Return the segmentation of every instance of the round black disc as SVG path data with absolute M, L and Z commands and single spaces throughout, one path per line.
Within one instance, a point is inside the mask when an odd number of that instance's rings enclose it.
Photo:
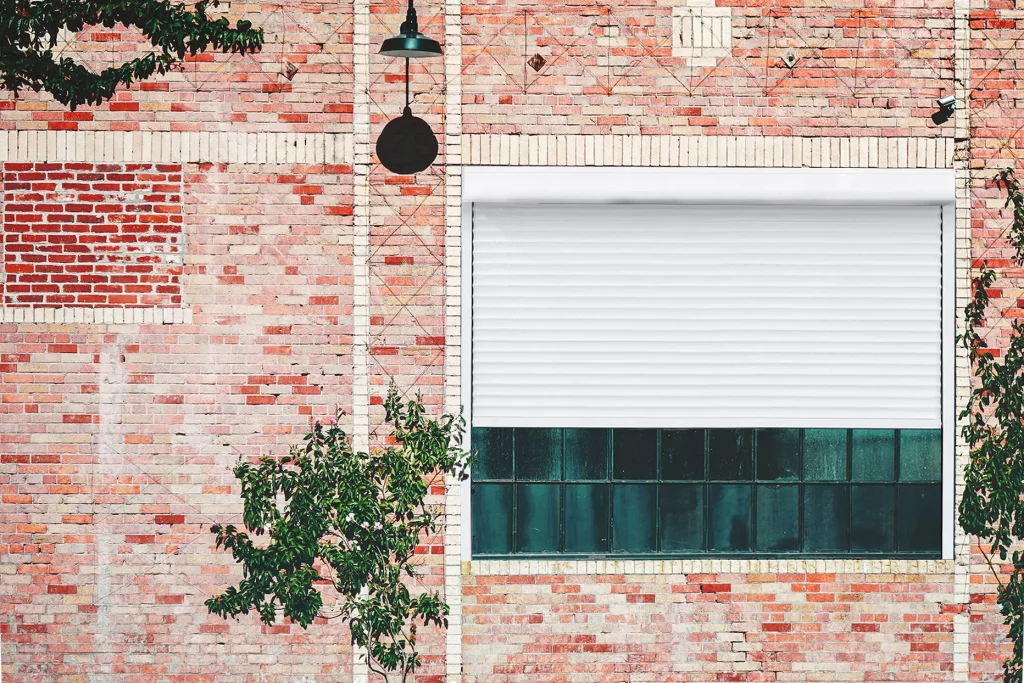
M 401 116 L 388 122 L 377 139 L 376 150 L 379 159 L 386 168 L 396 174 L 407 175 L 417 174 L 428 168 L 437 156 L 438 148 L 437 139 L 427 123 L 421 119 L 412 115 L 408 107 Z

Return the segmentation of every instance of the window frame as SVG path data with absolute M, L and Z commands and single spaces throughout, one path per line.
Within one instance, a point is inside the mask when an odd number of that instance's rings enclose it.
M 508 433 L 509 471 L 477 481 L 473 485 L 505 488 L 509 499 L 508 517 L 512 549 L 508 552 L 486 552 L 475 555 L 480 560 L 513 558 L 528 559 L 711 559 L 719 558 L 768 559 L 941 559 L 941 548 L 925 550 L 900 548 L 900 524 L 906 520 L 901 509 L 902 490 L 941 487 L 941 462 L 936 472 L 939 478 L 903 476 L 904 433 L 922 430 L 879 429 L 892 437 L 890 459 L 892 474 L 882 479 L 856 475 L 857 437 L 872 431 L 855 428 L 817 430 L 843 433 L 842 461 L 844 474 L 837 478 L 808 476 L 806 465 L 805 429 L 781 428 L 718 429 L 584 428 L 580 431 L 604 432 L 606 458 L 603 476 L 573 477 L 568 473 L 570 428 L 559 429 L 558 464 L 547 476 L 527 476 L 518 469 L 518 439 L 516 428 L 490 428 Z M 812 489 L 840 488 L 848 509 L 843 527 L 844 545 L 852 546 L 858 523 L 857 508 L 854 503 L 859 489 L 880 488 L 892 496 L 892 550 L 764 550 L 758 549 L 760 524 L 759 501 L 767 490 L 787 488 L 795 492 L 798 545 L 805 546 L 806 494 Z M 555 487 L 558 491 L 557 549 L 521 550 L 517 529 L 521 521 L 517 513 L 522 487 Z M 566 550 L 569 533 L 567 491 L 575 486 L 590 486 L 604 491 L 606 550 Z M 684 550 L 663 547 L 664 489 L 679 486 L 700 490 L 701 547 Z M 615 529 L 615 490 L 633 486 L 650 488 L 652 549 L 629 551 L 618 546 Z M 712 550 L 711 498 L 714 490 L 728 487 L 745 488 L 748 498 L 747 549 Z M 616 443 L 621 432 L 650 432 L 654 457 L 652 476 L 622 476 L 617 472 Z M 710 470 L 712 435 L 744 431 L 749 452 L 748 471 L 742 476 L 717 476 Z M 674 432 L 700 432 L 700 476 L 674 477 L 665 475 L 665 436 Z M 792 476 L 762 476 L 763 438 L 797 431 Z
M 467 430 L 464 446 L 472 450 L 472 260 L 473 204 L 480 202 L 533 203 L 628 203 L 703 204 L 770 203 L 828 205 L 833 204 L 923 204 L 941 208 L 941 345 L 940 358 L 942 454 L 942 560 L 953 559 L 955 526 L 955 357 L 956 273 L 955 208 L 956 175 L 953 169 L 652 167 L 466 166 L 462 175 L 462 223 L 460 247 L 461 341 L 460 390 Z M 472 561 L 471 478 L 461 489 L 461 536 L 462 560 Z M 792 554 L 791 559 L 880 559 L 877 554 L 810 555 Z M 702 559 L 735 558 L 736 554 L 705 553 Z M 610 552 L 602 556 L 608 559 L 625 558 L 623 554 Z M 770 558 L 766 553 L 752 553 L 745 557 Z M 884 555 L 895 560 L 906 556 Z M 512 554 L 509 559 L 529 557 Z

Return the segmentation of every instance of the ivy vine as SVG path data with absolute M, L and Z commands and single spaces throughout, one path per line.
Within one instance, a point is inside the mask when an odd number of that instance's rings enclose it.
M 243 54 L 260 50 L 263 44 L 263 29 L 253 29 L 250 21 L 239 20 L 233 29 L 226 18 L 210 19 L 206 9 L 219 6 L 218 0 L 200 0 L 191 11 L 185 5 L 160 0 L 0 0 L 0 85 L 16 95 L 23 89 L 48 92 L 58 101 L 73 110 L 83 104 L 99 104 L 113 97 L 117 88 L 130 86 L 132 82 L 148 79 L 155 73 L 163 74 L 187 56 L 213 49 Z M 145 55 L 95 73 L 68 57 L 55 52 L 61 31 L 80 32 L 87 26 L 103 26 L 111 29 L 118 24 L 135 27 L 150 40 L 154 50 Z
M 1006 328 L 985 325 L 989 320 L 992 291 L 997 279 L 997 272 L 983 258 L 978 275 L 972 279 L 972 298 L 965 310 L 965 332 L 957 338 L 968 354 L 974 378 L 967 404 L 959 416 L 965 422 L 961 432 L 970 449 L 970 457 L 964 472 L 964 491 L 959 508 L 959 522 L 964 531 L 979 538 L 982 554 L 999 583 L 997 602 L 1013 644 L 1013 655 L 1003 663 L 1005 683 L 1020 683 L 1022 673 L 1022 636 L 1024 632 L 1024 502 L 1024 376 L 1024 319 L 1018 317 Z M 1004 207 L 1012 207 L 1013 218 L 1006 237 L 1013 249 L 1012 263 L 1024 267 L 1024 194 L 1012 169 L 1005 169 L 995 177 L 995 184 L 1008 195 Z M 988 336 L 997 330 L 1008 335 L 1007 342 L 991 347 Z

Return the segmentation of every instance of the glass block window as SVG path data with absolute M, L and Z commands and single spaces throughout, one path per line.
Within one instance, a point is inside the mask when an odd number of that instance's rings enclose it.
M 639 429 L 473 428 L 472 447 L 477 456 L 472 470 L 472 528 L 474 557 L 517 555 L 552 556 L 848 556 L 940 558 L 942 552 L 941 430 L 815 429 Z

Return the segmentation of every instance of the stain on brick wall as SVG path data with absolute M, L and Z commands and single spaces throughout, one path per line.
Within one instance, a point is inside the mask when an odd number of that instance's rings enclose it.
M 3 167 L 2 205 L 3 304 L 9 306 L 177 307 L 181 304 L 181 281 L 184 246 L 182 206 L 182 170 L 177 164 L 5 163 Z

